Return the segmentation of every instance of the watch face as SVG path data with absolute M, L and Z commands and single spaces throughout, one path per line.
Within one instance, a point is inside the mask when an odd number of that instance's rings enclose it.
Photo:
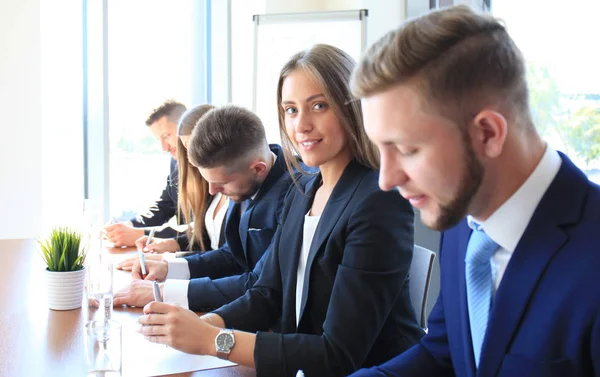
M 222 333 L 217 336 L 216 340 L 216 344 L 220 349 L 224 351 L 228 351 L 233 347 L 234 343 L 234 339 L 232 335 L 227 333 Z

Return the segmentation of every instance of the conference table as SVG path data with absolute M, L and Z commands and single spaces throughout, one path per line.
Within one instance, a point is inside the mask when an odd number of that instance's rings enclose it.
M 83 329 L 86 318 L 86 307 L 68 311 L 56 311 L 48 309 L 44 275 L 45 265 L 40 255 L 34 240 L 0 240 L 0 377 L 37 376 L 85 376 L 84 340 Z M 186 373 L 161 374 L 172 376 L 217 377 L 256 377 L 255 371 L 250 368 L 238 366 L 220 368 Z M 141 308 L 121 307 L 114 309 L 113 319 L 124 324 L 133 325 L 142 312 Z M 136 255 L 132 249 L 121 249 L 113 248 L 107 250 L 117 260 L 122 259 L 128 255 Z M 115 270 L 115 280 L 122 280 L 127 277 L 125 272 Z M 170 366 L 166 365 L 162 369 L 169 370 Z

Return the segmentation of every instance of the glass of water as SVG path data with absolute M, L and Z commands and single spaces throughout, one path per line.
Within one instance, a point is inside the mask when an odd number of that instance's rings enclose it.
M 113 321 L 90 321 L 85 326 L 84 337 L 85 335 L 85 347 L 87 367 L 87 376 L 104 377 L 114 377 L 121 376 L 122 362 L 122 329 L 120 323 Z
M 112 319 L 113 303 L 113 264 L 106 258 L 95 258 L 92 262 L 88 264 L 88 271 L 86 293 L 88 306 L 88 321 L 104 321 L 108 322 Z

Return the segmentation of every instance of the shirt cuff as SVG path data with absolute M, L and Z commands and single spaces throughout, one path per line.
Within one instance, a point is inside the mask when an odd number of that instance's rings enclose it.
M 162 254 L 162 260 L 166 260 L 169 261 L 174 260 L 177 256 L 177 252 L 166 252 Z
M 188 294 L 189 280 L 184 280 L 174 279 L 172 280 L 166 280 L 164 284 L 163 290 L 164 302 L 182 307 L 182 308 L 189 309 Z
M 187 260 L 184 258 L 176 258 L 174 259 L 167 259 L 168 266 L 168 270 L 167 274 L 166 279 L 181 279 L 190 280 L 190 272 Z

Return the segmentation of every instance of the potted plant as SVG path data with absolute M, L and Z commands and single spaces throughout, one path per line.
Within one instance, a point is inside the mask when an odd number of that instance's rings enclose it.
M 86 250 L 82 242 L 82 236 L 80 232 L 67 227 L 60 227 L 58 228 L 53 228 L 48 238 L 42 241 L 39 241 L 42 257 L 47 265 L 46 274 L 48 301 L 49 308 L 55 310 L 68 310 L 80 308 L 82 303 L 86 273 L 85 266 Z

